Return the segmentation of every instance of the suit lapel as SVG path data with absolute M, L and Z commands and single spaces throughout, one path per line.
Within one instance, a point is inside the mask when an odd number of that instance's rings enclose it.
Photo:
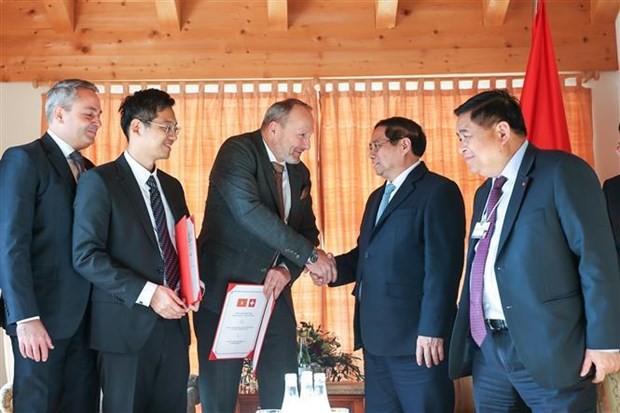
M 377 223 L 374 227 L 373 233 L 377 231 L 389 217 L 393 211 L 397 209 L 403 201 L 409 197 L 411 193 L 415 190 L 417 181 L 419 181 L 428 171 L 428 170 L 423 161 L 418 166 L 411 171 L 401 186 L 396 192 L 388 204 L 382 215 Z M 373 216 L 376 221 L 376 218 L 379 202 L 374 210 Z M 383 189 L 380 193 L 382 195 L 379 197 L 379 201 L 383 195 L 385 183 Z
M 275 173 L 267 152 L 266 148 L 259 130 L 255 132 L 251 135 L 252 141 L 255 146 L 259 162 L 259 168 L 262 172 L 264 174 L 275 209 L 276 214 L 279 213 L 277 208 L 278 202 L 278 193 L 276 188 Z M 292 193 L 292 186 L 291 191 Z
M 155 248 L 159 248 L 148 211 L 146 207 L 143 195 L 127 161 L 123 154 L 115 161 L 117 170 L 117 178 L 121 187 L 123 188 L 131 204 L 134 209 L 139 220 L 152 243 Z
M 518 213 L 522 204 L 527 189 L 529 178 L 528 174 L 529 174 L 534 162 L 536 152 L 536 148 L 531 144 L 529 144 L 524 155 L 521 165 L 518 172 L 506 213 L 499 242 L 498 247 L 498 255 L 500 254 L 508 236 L 512 229 Z
M 76 182 L 67 160 L 58 146 L 51 137 L 46 133 L 41 139 L 43 147 L 50 162 L 54 168 L 68 186 L 72 195 L 75 196 L 76 188 Z

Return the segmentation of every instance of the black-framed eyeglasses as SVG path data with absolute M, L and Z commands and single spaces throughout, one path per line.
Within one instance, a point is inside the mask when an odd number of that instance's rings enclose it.
M 169 123 L 158 123 L 151 120 L 145 120 L 139 119 L 143 122 L 151 124 L 156 126 L 160 128 L 165 131 L 165 133 L 169 136 L 178 136 L 179 132 L 180 132 L 181 128 L 176 125 Z

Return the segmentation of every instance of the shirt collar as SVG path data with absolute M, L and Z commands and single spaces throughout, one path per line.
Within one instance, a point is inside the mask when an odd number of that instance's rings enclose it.
M 54 141 L 59 147 L 65 157 L 65 158 L 69 158 L 69 155 L 75 151 L 69 144 L 49 129 L 48 128 L 47 133 Z
M 501 176 L 507 177 L 507 181 L 514 182 L 516 181 L 517 175 L 529 143 L 526 139 L 521 146 L 515 153 L 504 168 L 501 174 Z
M 418 161 L 413 164 L 402 172 L 391 182 L 395 187 L 394 191 L 395 193 L 404 182 L 413 169 L 415 169 L 421 162 L 420 158 Z
M 274 162 L 282 165 L 285 166 L 285 170 L 286 168 L 286 163 L 277 161 L 276 157 L 275 156 L 263 138 L 263 143 L 266 149 L 270 162 Z
M 153 176 L 157 182 L 157 170 L 156 166 L 152 173 L 144 167 L 130 155 L 128 151 L 124 151 L 125 158 L 128 163 L 130 168 L 136 179 L 140 185 L 145 185 L 150 176 Z

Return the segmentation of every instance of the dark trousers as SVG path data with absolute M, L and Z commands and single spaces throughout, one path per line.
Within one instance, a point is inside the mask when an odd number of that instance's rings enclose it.
M 189 375 L 189 365 L 188 346 L 183 336 L 180 320 L 167 320 L 159 318 L 145 345 L 136 353 L 129 354 L 102 352 L 98 353 L 98 368 L 103 390 L 103 413 L 185 413 L 187 405 L 187 383 Z
M 473 380 L 475 405 L 477 413 L 530 412 L 566 412 L 575 413 L 596 412 L 596 387 L 591 381 L 593 376 L 589 375 L 573 386 L 563 389 L 546 389 L 537 384 L 525 369 L 517 352 L 508 329 L 494 333 L 487 329 L 488 334 L 481 349 L 475 350 L 473 365 Z
M 452 413 L 454 409 L 455 392 L 453 383 L 448 374 L 448 364 L 446 358 L 440 365 L 429 368 L 417 365 L 415 356 L 375 356 L 364 349 L 365 381 L 365 413 L 418 413 L 425 412 Z
M 13 403 L 13 411 L 19 413 L 93 413 L 98 411 L 99 389 L 96 372 L 95 353 L 87 346 L 85 321 L 71 338 L 51 340 L 55 349 L 50 350 L 47 362 L 36 362 L 30 359 L 23 358 L 20 354 L 18 340 L 16 336 L 11 337 L 14 359 Z
M 294 314 L 282 294 L 276 302 L 267 330 L 257 370 L 257 376 L 259 388 L 259 402 L 261 408 L 280 409 L 284 393 L 284 375 L 288 373 L 297 372 L 296 337 L 296 324 Z M 234 412 L 237 400 L 242 364 L 242 360 L 208 360 L 210 354 L 220 316 L 204 308 L 199 317 L 195 317 L 195 328 L 198 341 L 198 352 L 200 367 L 200 396 L 202 413 L 230 413 Z M 284 290 L 290 295 L 290 288 Z

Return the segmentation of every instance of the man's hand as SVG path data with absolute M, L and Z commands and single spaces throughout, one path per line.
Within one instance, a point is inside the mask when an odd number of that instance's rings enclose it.
M 442 338 L 419 336 L 416 343 L 416 360 L 418 365 L 421 366 L 424 364 L 429 368 L 433 367 L 433 365 L 439 365 L 444 359 L 444 349 L 443 345 L 444 341 Z
M 160 285 L 158 285 L 152 298 L 150 305 L 156 313 L 166 319 L 179 319 L 186 315 L 189 310 L 184 303 L 170 288 Z
M 20 352 L 23 358 L 28 358 L 38 362 L 46 362 L 48 359 L 49 351 L 54 349 L 51 339 L 40 319 L 33 320 L 18 324 L 16 329 Z
M 266 276 L 264 284 L 264 294 L 268 298 L 272 293 L 275 301 L 277 299 L 283 290 L 286 286 L 291 280 L 291 276 L 289 271 L 287 268 L 280 266 L 269 269 Z
M 580 375 L 583 377 L 588 374 L 593 365 L 595 366 L 595 375 L 592 381 L 594 383 L 599 383 L 603 381 L 606 375 L 619 371 L 620 371 L 620 352 L 616 351 L 612 352 L 586 349 L 585 356 Z
M 336 281 L 337 277 L 337 272 L 335 259 L 333 255 L 325 253 L 322 249 L 317 249 L 318 258 L 316 262 L 312 264 L 306 264 L 306 268 L 310 273 L 314 283 L 319 286 Z

